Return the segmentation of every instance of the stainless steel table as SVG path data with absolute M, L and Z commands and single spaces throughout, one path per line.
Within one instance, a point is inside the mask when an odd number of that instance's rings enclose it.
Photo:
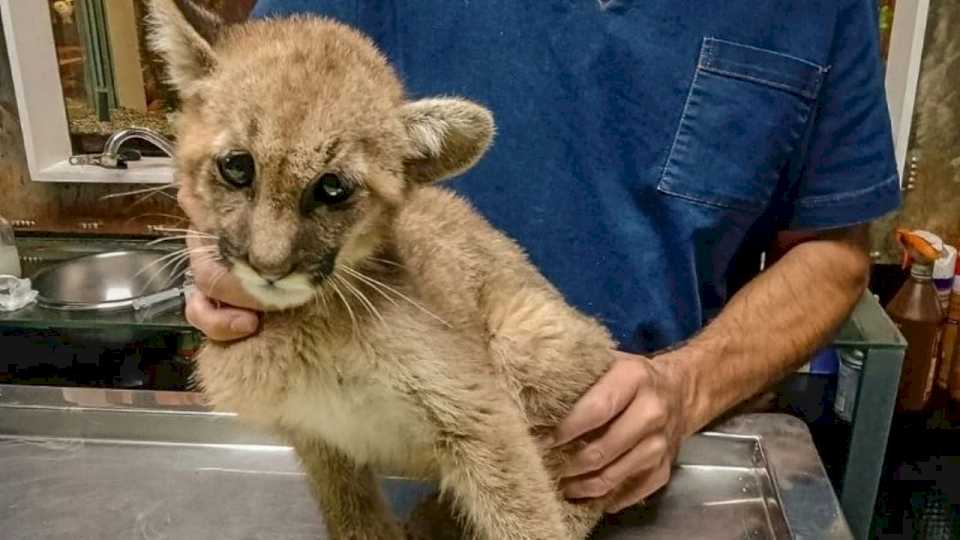
M 240 425 L 233 415 L 208 412 L 198 394 L 0 385 L 0 536 L 6 540 L 169 539 L 324 539 L 323 527 L 291 449 Z M 852 536 L 803 422 L 781 414 L 741 416 L 690 440 L 682 449 L 671 485 L 646 505 L 609 518 L 595 538 L 606 540 L 675 538 L 734 539 L 848 539 Z M 385 488 L 398 515 L 404 515 L 432 487 L 403 479 L 384 479 Z

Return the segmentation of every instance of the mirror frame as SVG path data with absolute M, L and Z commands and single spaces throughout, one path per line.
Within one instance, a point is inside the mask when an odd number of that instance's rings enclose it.
M 74 154 L 71 142 L 65 102 L 62 89 L 49 6 L 47 0 L 0 0 L 0 10 L 16 98 L 29 174 L 35 182 L 165 184 L 174 181 L 172 159 L 146 157 L 141 160 L 129 163 L 129 168 L 124 170 L 108 169 L 91 165 L 71 165 L 69 161 Z

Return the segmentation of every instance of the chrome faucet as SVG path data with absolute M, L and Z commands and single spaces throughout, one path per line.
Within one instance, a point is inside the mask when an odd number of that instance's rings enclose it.
M 167 138 L 152 130 L 144 128 L 130 128 L 115 133 L 106 141 L 101 159 L 101 166 L 109 168 L 126 168 L 126 161 L 140 159 L 138 151 L 134 159 L 130 159 L 132 154 L 120 154 L 121 146 L 126 142 L 133 139 L 140 139 L 149 142 L 172 158 L 174 154 L 174 146 Z
M 70 157 L 70 163 L 76 165 L 97 165 L 105 168 L 116 169 L 126 169 L 128 161 L 136 161 L 142 158 L 140 153 L 134 150 L 121 151 L 122 145 L 131 139 L 139 139 L 149 142 L 172 158 L 174 154 L 174 146 L 172 142 L 157 132 L 146 128 L 130 128 L 116 132 L 106 141 L 102 154 L 76 156 Z

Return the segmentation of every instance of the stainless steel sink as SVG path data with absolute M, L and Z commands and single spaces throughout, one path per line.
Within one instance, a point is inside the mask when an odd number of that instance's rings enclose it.
M 127 309 L 138 309 L 179 296 L 183 281 L 180 271 L 185 263 L 181 264 L 167 251 L 141 249 L 108 252 L 80 257 L 46 267 L 33 276 L 33 286 L 39 292 L 38 303 L 45 308 L 68 311 L 107 311 Z

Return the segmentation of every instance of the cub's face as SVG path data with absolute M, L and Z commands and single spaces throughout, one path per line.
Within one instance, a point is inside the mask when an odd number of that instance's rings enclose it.
M 272 20 L 227 27 L 208 14 L 178 0 L 153 0 L 153 44 L 164 56 L 185 104 L 178 118 L 177 180 L 198 207 L 190 210 L 195 226 L 217 238 L 216 250 L 249 293 L 268 307 L 287 308 L 308 303 L 335 273 L 349 271 L 378 248 L 395 212 L 415 184 L 442 179 L 467 169 L 482 155 L 492 138 L 493 124 L 489 112 L 477 105 L 453 98 L 406 102 L 397 76 L 369 40 L 345 26 L 322 19 L 303 18 Z

